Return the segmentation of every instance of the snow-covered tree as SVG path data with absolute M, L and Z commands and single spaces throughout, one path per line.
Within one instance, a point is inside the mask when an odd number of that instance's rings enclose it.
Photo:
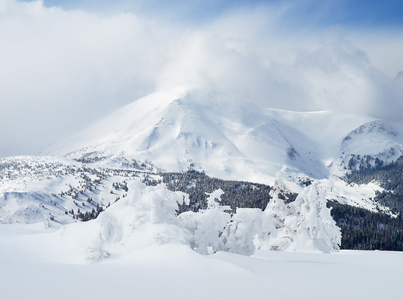
M 222 250 L 246 255 L 250 255 L 254 253 L 256 247 L 256 243 L 262 236 L 267 237 L 271 235 L 276 229 L 271 217 L 260 209 L 254 208 L 238 208 L 232 218 L 230 222 L 225 229 L 221 237 L 221 240 L 223 244 Z
M 289 243 L 289 239 L 287 234 L 285 234 L 285 229 L 284 222 L 288 216 L 287 212 L 287 208 L 282 199 L 277 198 L 273 201 L 272 199 L 265 211 L 262 213 L 262 217 L 266 220 L 267 225 L 270 221 L 271 226 L 267 226 L 263 227 L 260 233 L 255 236 L 254 243 L 256 249 L 261 250 L 268 250 L 281 251 L 285 249 Z
M 304 189 L 298 196 L 295 201 L 289 204 L 291 210 L 296 214 L 286 219 L 285 226 L 295 231 L 294 242 L 293 240 L 292 250 L 305 249 L 319 250 L 323 252 L 328 252 L 338 250 L 341 242 L 341 233 L 340 229 L 336 224 L 330 213 L 330 209 L 326 205 L 327 201 L 326 194 L 332 183 L 326 180 L 316 180 L 309 186 Z
M 225 211 L 231 208 L 227 206 L 222 206 L 218 203 L 221 201 L 221 196 L 224 192 L 220 189 L 209 194 L 207 201 L 207 210 L 201 210 L 197 213 L 191 212 L 187 212 L 183 213 L 178 216 L 185 228 L 189 230 L 192 234 L 191 243 L 192 248 L 202 254 L 211 254 L 221 249 L 221 243 L 220 236 L 230 219 L 230 215 Z
M 181 192 L 173 192 L 166 189 L 165 185 L 147 186 L 138 180 L 134 180 L 128 183 L 129 191 L 128 196 L 120 200 L 109 207 L 96 219 L 82 224 L 80 228 L 70 227 L 66 231 L 74 231 L 79 228 L 74 234 L 82 238 L 83 247 L 87 247 L 87 257 L 90 259 L 97 259 L 110 255 L 107 253 L 120 252 L 129 252 L 136 249 L 140 249 L 155 244 L 164 244 L 168 243 L 189 244 L 190 234 L 182 225 L 176 216 L 177 206 L 187 200 L 187 195 Z
M 271 199 L 264 212 L 265 218 L 271 220 L 274 225 L 271 231 L 264 231 L 255 238 L 255 248 L 261 250 L 267 250 L 282 251 L 286 249 L 292 240 L 288 228 L 285 227 L 285 220 L 290 216 L 290 209 L 279 196 L 280 194 L 284 195 L 290 193 L 284 181 L 285 166 L 276 175 L 276 180 L 270 193 Z
M 329 181 L 315 181 L 301 192 L 294 202 L 287 204 L 279 197 L 280 189 L 278 183 L 272 194 L 272 200 L 268 205 L 265 211 L 255 208 L 238 208 L 233 216 L 228 213 L 230 207 L 220 205 L 223 190 L 217 190 L 212 193 L 208 194 L 207 209 L 196 212 L 186 212 L 177 216 L 178 203 L 181 204 L 188 200 L 185 193 L 168 191 L 164 185 L 148 186 L 136 179 L 128 183 L 129 189 L 128 195 L 109 207 L 95 220 L 69 227 L 64 230 L 64 235 L 70 235 L 80 240 L 79 244 L 87 250 L 87 257 L 91 259 L 98 259 L 114 253 L 126 252 L 156 244 L 177 243 L 191 246 L 196 251 L 203 254 L 211 254 L 217 251 L 226 251 L 249 255 L 256 250 L 301 251 L 316 251 L 329 252 L 338 249 L 341 237 L 340 230 L 336 225 L 330 214 L 330 210 L 326 206 L 326 197 Z
M 271 200 L 265 209 L 265 213 L 272 217 L 275 227 L 269 234 L 260 234 L 255 240 L 256 249 L 266 250 L 287 251 L 317 251 L 328 252 L 338 250 L 341 242 L 341 233 L 330 213 L 330 209 L 326 205 L 327 201 L 326 196 L 327 192 L 331 190 L 332 183 L 327 180 L 316 180 L 309 186 L 303 189 L 301 193 L 297 196 L 296 200 L 286 205 L 279 195 L 290 193 L 284 179 L 283 169 L 276 176 L 276 181 L 271 192 Z

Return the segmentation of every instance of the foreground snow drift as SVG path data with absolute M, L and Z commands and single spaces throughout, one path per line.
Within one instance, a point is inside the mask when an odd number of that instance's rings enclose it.
M 223 252 L 207 256 L 198 254 L 186 246 L 171 244 L 150 246 L 133 252 L 129 255 L 114 258 L 95 264 L 73 264 L 66 261 L 66 257 L 74 258 L 78 254 L 67 251 L 60 253 L 62 246 L 57 244 L 53 234 L 43 234 L 43 229 L 30 225 L 4 225 L 0 226 L 0 284 L 1 298 L 17 300 L 28 299 L 123 299 L 291 299 L 311 300 L 320 299 L 400 299 L 402 295 L 400 284 L 403 265 L 403 253 L 372 251 L 344 251 L 328 254 L 314 253 L 258 252 L 253 256 L 246 256 Z

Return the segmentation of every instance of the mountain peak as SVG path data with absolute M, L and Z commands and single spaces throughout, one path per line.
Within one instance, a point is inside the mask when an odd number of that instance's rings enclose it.
M 385 165 L 395 161 L 403 154 L 403 140 L 401 131 L 394 127 L 390 124 L 382 120 L 375 120 L 363 124 L 350 132 L 343 140 L 341 144 L 341 164 L 346 168 L 352 170 L 356 170 L 376 167 L 381 165 Z
M 347 140 L 353 136 L 367 134 L 376 133 L 381 134 L 385 134 L 393 137 L 397 137 L 399 135 L 399 131 L 390 124 L 383 120 L 375 120 L 366 123 L 362 125 L 350 132 L 348 136 L 347 135 L 345 139 Z

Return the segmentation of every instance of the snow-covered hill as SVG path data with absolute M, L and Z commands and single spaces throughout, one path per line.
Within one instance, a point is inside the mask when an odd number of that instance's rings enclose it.
M 0 223 L 32 223 L 43 222 L 47 225 L 57 226 L 73 222 L 87 215 L 87 218 L 92 218 L 112 203 L 127 195 L 127 182 L 133 179 L 144 180 L 145 176 L 153 178 L 148 169 L 125 169 L 105 168 L 88 166 L 82 163 L 62 158 L 25 156 L 0 159 Z

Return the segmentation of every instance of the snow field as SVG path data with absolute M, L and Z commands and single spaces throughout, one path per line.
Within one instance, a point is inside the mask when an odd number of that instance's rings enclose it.
M 66 261 L 62 256 L 76 254 L 68 252 L 55 254 L 57 247 L 52 233 L 43 233 L 43 229 L 35 225 L 11 225 L 1 224 L 0 229 L 0 282 L 1 298 L 19 300 L 88 298 L 101 300 L 106 299 L 262 299 L 299 299 L 303 300 L 328 299 L 400 299 L 402 294 L 400 282 L 403 268 L 403 253 L 374 251 L 342 251 L 329 254 L 287 252 L 257 251 L 252 257 L 225 252 L 218 252 L 212 255 L 201 255 L 183 245 L 168 244 L 164 245 L 154 245 L 94 264 L 79 264 Z

